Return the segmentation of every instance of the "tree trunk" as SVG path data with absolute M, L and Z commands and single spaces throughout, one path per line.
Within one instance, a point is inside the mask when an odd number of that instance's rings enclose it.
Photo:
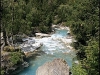
M 5 46 L 9 45 L 8 44 L 7 41 L 7 37 L 5 29 L 3 29 L 3 35 Z
M 3 30 L 3 35 L 5 46 L 6 46 L 10 45 L 7 34 L 4 28 Z
M 2 45 L 1 46 L 1 50 L 5 49 L 4 48 L 4 46 L 8 46 L 9 45 L 10 47 L 10 44 L 7 37 L 5 29 L 3 29 L 3 39 L 4 41 Z
M 13 32 L 14 20 L 14 7 L 12 7 L 12 12 L 13 10 L 12 15 L 12 29 L 11 27 L 12 31 L 11 35 L 12 39 L 12 45 L 14 45 L 13 36 Z M 13 6 L 14 6 L 14 5 L 13 4 Z
M 13 31 L 11 36 L 12 38 L 12 42 L 11 43 L 13 47 L 14 43 L 13 39 L 14 41 L 13 36 Z

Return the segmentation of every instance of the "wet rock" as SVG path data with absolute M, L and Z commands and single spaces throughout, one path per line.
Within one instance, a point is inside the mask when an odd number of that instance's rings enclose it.
M 69 75 L 69 66 L 68 66 L 66 61 L 62 59 L 55 59 L 51 62 L 48 62 L 38 68 L 36 72 L 36 75 Z
M 24 61 L 22 65 L 25 67 L 28 67 L 29 65 L 29 63 L 25 61 L 25 63 Z
M 43 44 L 41 43 L 37 43 L 37 42 L 33 44 L 26 43 L 28 44 L 24 44 L 21 46 L 22 52 L 31 52 L 35 51 L 35 50 L 40 48 Z
M 34 54 L 35 56 L 35 51 L 33 52 L 24 52 L 24 53 L 27 59 L 28 58 L 29 58 L 33 56 Z

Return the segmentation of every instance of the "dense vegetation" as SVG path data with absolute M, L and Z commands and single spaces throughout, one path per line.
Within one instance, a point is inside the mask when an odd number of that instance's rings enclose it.
M 24 33 L 28 35 L 33 34 L 33 36 L 35 32 L 42 32 L 47 33 L 51 31 L 51 25 L 52 23 L 57 24 L 63 22 L 65 26 L 69 26 L 71 29 L 72 33 L 77 41 L 77 42 L 73 44 L 73 45 L 77 51 L 78 60 L 81 62 L 77 65 L 78 64 L 73 64 L 73 69 L 72 67 L 73 75 L 99 75 L 99 40 L 98 42 L 99 38 L 99 0 L 2 0 L 2 19 L 1 23 L 2 31 L 4 34 L 5 41 L 5 45 L 7 45 L 6 37 L 12 36 Z M 16 62 L 17 60 L 13 62 L 17 63 Z M 13 60 L 12 58 L 11 60 Z M 13 41 L 13 38 L 12 39 Z
M 24 59 L 25 58 L 25 55 L 22 52 L 10 52 L 8 53 L 6 51 L 7 55 L 4 55 L 4 56 L 3 55 L 1 61 L 2 61 L 2 65 L 1 65 L 1 75 L 10 75 L 18 70 L 23 69 L 24 68 L 24 65 L 22 65 L 26 61 Z M 16 71 L 15 71 L 16 70 Z

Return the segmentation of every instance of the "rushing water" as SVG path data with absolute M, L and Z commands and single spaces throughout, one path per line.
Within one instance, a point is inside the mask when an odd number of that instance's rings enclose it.
M 69 30 L 63 29 L 57 29 L 55 33 L 50 36 L 52 37 L 46 37 L 39 39 L 40 38 L 34 39 L 38 42 L 42 42 L 43 44 L 43 46 L 38 50 L 45 52 L 39 55 L 41 56 L 36 56 L 36 58 L 32 58 L 34 59 L 29 62 L 30 64 L 30 66 L 26 68 L 18 74 L 16 75 L 36 75 L 36 71 L 38 67 L 42 65 L 46 62 L 50 61 L 56 58 L 61 58 L 65 59 L 69 66 L 71 67 L 72 65 L 72 60 L 75 56 L 75 51 L 74 50 L 70 50 L 60 39 L 61 38 L 65 38 L 65 40 L 67 36 L 68 38 L 67 31 Z

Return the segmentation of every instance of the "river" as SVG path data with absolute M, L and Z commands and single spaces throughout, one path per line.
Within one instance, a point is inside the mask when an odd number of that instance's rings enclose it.
M 72 42 L 72 39 L 66 39 L 68 36 L 67 32 L 69 31 L 66 29 L 58 29 L 60 28 L 56 29 L 55 33 L 51 34 L 51 37 L 36 38 L 35 37 L 35 41 L 42 42 L 43 44 L 43 45 L 39 50 L 44 52 L 41 52 L 39 56 L 34 57 L 36 58 L 31 58 L 34 60 L 29 61 L 30 65 L 30 66 L 26 68 L 16 75 L 36 75 L 36 71 L 38 67 L 42 65 L 46 62 L 52 61 L 53 59 L 57 58 L 61 58 L 65 59 L 69 66 L 72 67 L 72 62 L 74 57 L 75 58 L 76 57 L 75 52 L 75 50 L 69 48 L 67 43 L 67 45 L 60 39 L 66 40 L 64 41 Z

